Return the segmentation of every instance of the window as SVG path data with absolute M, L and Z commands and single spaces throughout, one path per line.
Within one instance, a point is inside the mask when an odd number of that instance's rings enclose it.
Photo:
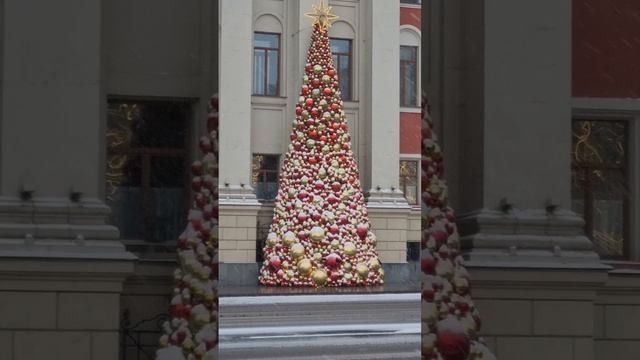
M 404 107 L 418 107 L 417 98 L 417 67 L 418 69 L 417 58 L 418 48 L 414 46 L 400 46 L 400 105 Z
M 407 262 L 415 262 L 420 261 L 420 247 L 421 243 L 419 242 L 414 242 L 410 241 L 406 243 L 406 248 L 407 254 L 406 258 Z
M 279 86 L 280 72 L 280 34 L 256 32 L 254 35 L 254 69 L 253 80 L 254 78 L 253 91 L 253 95 L 274 96 L 279 96 L 280 92 Z
M 421 4 L 421 0 L 401 0 L 400 2 L 403 4 L 419 4 L 417 5 Z
M 108 105 L 105 187 L 106 202 L 111 208 L 110 222 L 119 228 L 123 240 L 140 240 L 156 243 L 176 240 L 185 227 L 189 201 L 189 183 L 187 167 L 189 142 L 188 135 L 191 104 L 187 102 L 159 101 L 109 100 Z
M 261 200 L 271 201 L 275 199 L 278 189 L 279 165 L 279 155 L 253 154 L 252 175 L 252 185 L 255 191 L 257 198 Z
M 418 161 L 414 160 L 400 160 L 400 189 L 404 194 L 407 201 L 410 205 L 418 205 L 418 186 L 419 182 L 418 173 Z
M 628 123 L 624 121 L 590 120 L 574 120 L 572 126 L 572 206 L 574 211 L 582 215 L 585 220 L 585 234 L 591 238 L 598 253 L 605 258 L 623 258 L 628 256 L 628 234 L 629 206 L 627 152 L 627 139 Z
M 337 71 L 340 84 L 340 91 L 343 100 L 351 100 L 352 98 L 351 88 L 352 76 L 352 41 L 348 39 L 332 38 L 330 40 L 334 66 Z

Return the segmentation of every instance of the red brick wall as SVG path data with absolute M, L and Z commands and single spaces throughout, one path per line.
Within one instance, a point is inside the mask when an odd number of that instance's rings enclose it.
M 406 113 L 402 112 L 400 115 L 400 154 L 421 154 L 421 113 Z
M 414 26 L 420 29 L 421 27 L 421 9 L 417 8 L 413 8 L 401 7 L 400 12 L 400 24 L 405 25 L 409 24 Z
M 640 0 L 573 0 L 573 97 L 640 98 Z
M 400 112 L 400 153 L 405 154 L 420 154 L 421 150 L 420 144 L 421 140 L 421 121 L 419 113 L 406 113 Z M 421 9 L 401 7 L 400 12 L 400 25 L 412 25 L 420 29 L 421 27 Z

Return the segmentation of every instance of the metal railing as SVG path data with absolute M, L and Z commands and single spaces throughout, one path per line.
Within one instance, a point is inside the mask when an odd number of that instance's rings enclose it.
M 122 316 L 120 324 L 120 360 L 154 360 L 156 351 L 158 347 L 158 341 L 163 332 L 162 329 L 162 324 L 169 319 L 168 314 L 164 313 L 158 314 L 150 318 L 141 320 L 133 324 L 131 323 L 129 310 L 124 310 Z

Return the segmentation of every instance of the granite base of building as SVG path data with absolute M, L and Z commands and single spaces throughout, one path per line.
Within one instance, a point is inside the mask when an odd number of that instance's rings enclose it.
M 257 286 L 257 282 L 260 264 L 258 263 L 219 263 L 220 287 L 247 286 Z M 409 286 L 419 284 L 420 267 L 418 262 L 410 262 L 408 263 L 394 263 L 382 264 L 385 271 L 385 285 L 392 285 L 405 284 Z
M 119 358 L 120 300 L 125 278 L 133 274 L 134 266 L 130 259 L 64 258 L 45 258 L 42 253 L 39 257 L 0 257 L 0 345 L 0 360 L 30 360 L 53 359 L 78 360 L 112 360 Z

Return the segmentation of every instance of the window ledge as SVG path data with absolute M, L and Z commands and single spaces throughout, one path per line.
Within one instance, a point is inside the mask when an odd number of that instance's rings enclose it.
M 401 105 L 400 110 L 400 112 L 403 113 L 421 113 L 422 109 L 419 107 L 402 107 Z
M 279 95 L 275 96 L 267 95 L 251 94 L 252 98 L 269 99 L 285 99 L 288 97 Z
M 635 270 L 639 272 L 640 274 L 640 261 L 620 260 L 603 260 L 602 262 L 607 265 L 613 267 L 613 270 Z

